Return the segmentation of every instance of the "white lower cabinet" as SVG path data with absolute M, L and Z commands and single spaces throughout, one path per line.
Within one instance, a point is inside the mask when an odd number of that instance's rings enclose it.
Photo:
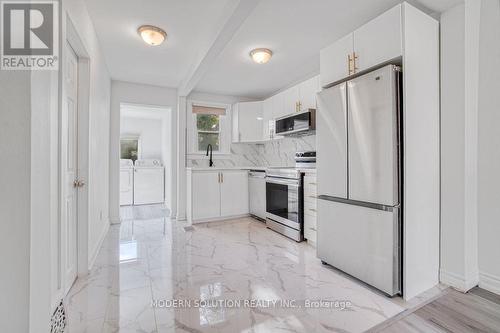
M 304 237 L 310 245 L 316 246 L 317 236 L 317 210 L 316 212 L 317 204 L 317 192 L 316 175 L 312 174 L 306 174 L 304 177 Z
M 188 179 L 187 183 L 188 187 L 187 199 L 187 217 L 189 221 L 193 223 L 210 221 L 239 216 L 249 215 L 248 188 L 248 171 L 244 170 L 199 170 L 188 169 L 187 175 Z
M 219 172 L 193 172 L 191 177 L 192 183 L 191 181 L 192 220 L 210 219 L 220 217 L 221 210 L 220 208 L 221 204 L 220 195 Z
M 222 171 L 221 174 L 220 192 L 221 208 L 221 216 L 235 216 L 249 214 L 249 201 L 248 178 L 248 172 L 239 170 L 232 171 Z

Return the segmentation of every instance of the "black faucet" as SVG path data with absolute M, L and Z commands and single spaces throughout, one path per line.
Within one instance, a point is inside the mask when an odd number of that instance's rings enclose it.
M 212 167 L 214 164 L 212 158 L 212 146 L 213 145 L 209 144 L 208 143 L 207 148 L 206 156 L 209 156 L 209 150 L 210 152 L 209 167 Z

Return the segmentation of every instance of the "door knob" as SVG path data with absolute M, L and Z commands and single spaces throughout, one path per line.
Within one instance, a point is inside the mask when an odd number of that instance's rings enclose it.
M 85 184 L 85 182 L 81 180 L 75 180 L 73 183 L 73 187 L 77 188 L 77 187 L 79 188 L 84 186 Z

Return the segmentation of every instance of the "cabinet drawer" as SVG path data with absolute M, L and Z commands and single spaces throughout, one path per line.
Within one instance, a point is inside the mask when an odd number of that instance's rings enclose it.
M 316 217 L 314 216 L 306 215 L 305 213 L 304 218 L 304 236 L 307 240 L 311 242 L 316 243 L 317 238 L 316 223 Z
M 308 192 L 304 191 L 304 202 L 310 202 L 311 204 L 315 204 L 316 200 L 317 200 L 317 196 L 316 192 Z
M 317 214 L 316 203 L 316 199 L 314 202 L 306 201 L 304 201 L 304 215 L 310 215 L 315 217 Z
M 311 201 L 316 201 L 317 191 L 316 177 L 311 177 L 305 176 L 304 179 L 304 201 L 308 201 L 313 202 Z
M 316 180 L 316 176 L 306 176 L 308 175 L 304 176 L 304 186 L 308 187 L 312 187 L 316 188 L 317 185 Z

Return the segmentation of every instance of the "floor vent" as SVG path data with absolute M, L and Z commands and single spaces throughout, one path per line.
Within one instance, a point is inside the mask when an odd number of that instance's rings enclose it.
M 63 302 L 61 299 L 61 301 L 54 312 L 51 318 L 50 328 L 50 332 L 53 333 L 64 333 L 64 332 L 66 325 L 66 316 Z
M 185 228 L 184 226 L 184 231 L 186 232 L 190 231 L 194 231 L 195 230 L 193 226 L 186 226 Z

